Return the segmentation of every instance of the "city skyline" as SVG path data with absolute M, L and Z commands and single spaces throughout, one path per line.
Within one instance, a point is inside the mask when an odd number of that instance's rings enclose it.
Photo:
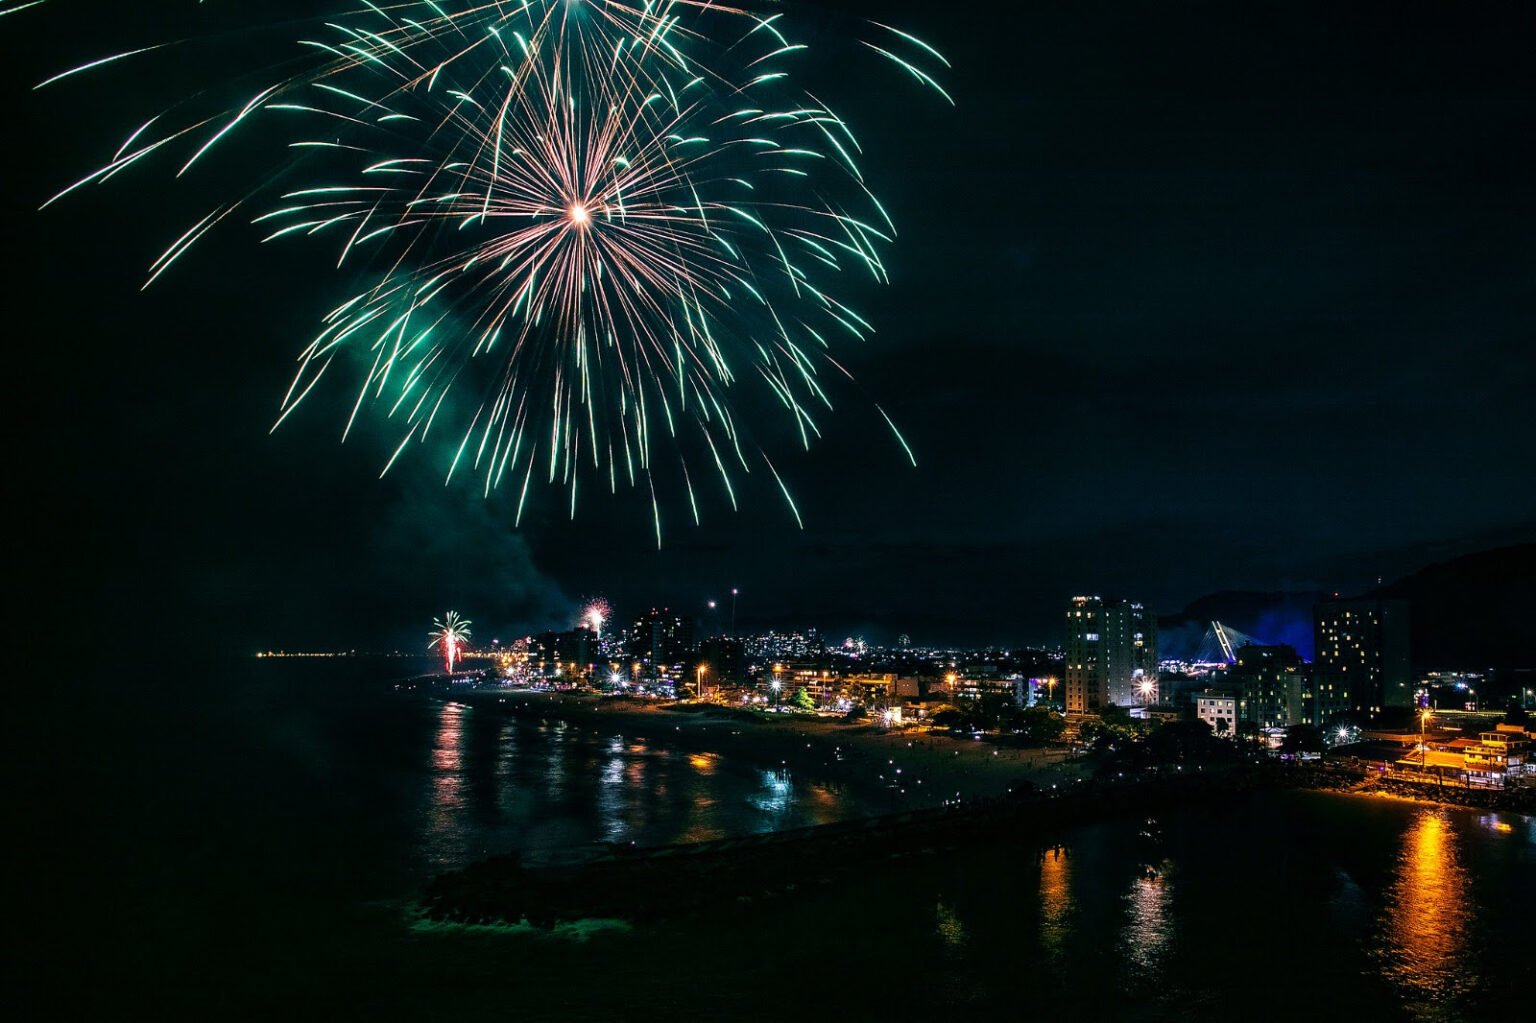
M 327 302 L 306 286 L 335 262 L 297 248 L 271 260 L 236 229 L 140 294 L 141 271 L 165 245 L 161 207 L 184 212 L 212 194 L 215 175 L 189 174 L 179 192 L 162 172 L 127 175 L 40 213 L 34 208 L 102 156 L 103 141 L 137 125 L 127 95 L 88 108 L 71 82 L 31 93 L 72 54 L 28 46 L 6 72 L 23 136 L 48 140 L 47 156 L 14 167 L 3 222 L 23 260 L 8 281 L 12 315 L 50 343 L 24 346 L 27 399 L 47 428 L 22 450 L 23 472 L 44 497 L 21 512 L 36 517 L 41 581 L 108 630 L 142 634 L 152 607 L 177 607 L 197 621 L 188 641 L 221 649 L 314 641 L 302 632 L 324 621 L 362 642 L 415 621 L 420 607 L 477 606 L 529 625 L 562 618 L 580 593 L 603 591 L 619 603 L 707 598 L 732 581 L 745 587 L 744 620 L 801 620 L 978 642 L 1041 639 L 1062 593 L 1130 593 L 1164 614 L 1218 591 L 1359 592 L 1458 554 L 1536 540 L 1536 484 L 1503 451 L 1536 428 L 1525 392 L 1533 311 L 1521 282 L 1529 135 L 1499 129 L 1528 110 L 1525 92 L 1493 87 L 1516 38 L 1466 11 L 1399 12 L 1390 38 L 1368 19 L 1318 7 L 1332 44 L 1294 66 L 1308 20 L 1213 9 L 1198 17 L 1153 9 L 1017 11 L 1003 33 L 1024 48 L 1002 63 L 990 40 L 919 4 L 881 8 L 965 70 L 955 106 L 890 111 L 856 96 L 851 102 L 902 237 L 888 261 L 895 287 L 859 295 L 878 332 L 847 356 L 856 380 L 815 445 L 783 465 L 806 524 L 798 529 L 770 478 L 755 472 L 736 512 L 701 487 L 702 527 L 671 506 L 660 552 L 647 506 L 589 491 L 572 519 L 558 492 L 537 495 L 515 530 L 516 495 L 442 483 L 441 459 L 406 459 L 378 480 L 393 445 L 364 423 L 342 447 L 332 417 L 300 414 L 268 436 L 297 343 Z M 976 217 L 953 186 L 1005 166 L 1023 187 Z M 96 32 L 145 35 L 155 14 L 103 11 Z M 872 406 L 888 408 L 918 456 L 913 469 Z M 167 68 L 146 64 L 139 80 L 150 95 L 170 88 Z M 50 39 L 57 15 L 41 9 L 20 18 Z M 80 261 L 77 237 L 118 239 Z M 86 344 L 90 359 L 53 360 Z

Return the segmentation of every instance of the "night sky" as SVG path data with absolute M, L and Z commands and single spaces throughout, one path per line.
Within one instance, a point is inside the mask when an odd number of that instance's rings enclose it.
M 443 489 L 441 464 L 420 457 L 377 479 L 393 445 L 378 431 L 336 444 L 351 396 L 344 387 L 267 436 L 296 354 L 348 285 L 326 246 L 255 246 L 256 230 L 234 226 L 141 295 L 144 268 L 190 222 L 249 183 L 236 152 L 172 189 L 170 161 L 147 166 L 39 214 L 37 204 L 102 160 L 181 83 L 218 69 L 142 63 L 35 94 L 30 85 L 75 62 L 170 36 L 221 13 L 173 2 L 156 12 L 83 17 L 94 5 L 59 0 L 56 11 L 6 18 L 5 301 L 13 369 L 12 497 L 22 505 L 21 556 L 44 570 L 50 607 L 105 635 L 144 635 L 174 620 L 179 643 L 215 650 L 422 645 L 430 618 L 453 606 L 476 621 L 480 637 L 567 623 L 580 596 L 603 593 L 624 613 L 662 602 L 687 611 L 741 587 L 741 624 L 807 625 L 917 640 L 1016 643 L 1057 639 L 1060 602 L 1076 591 L 1120 592 L 1168 612 L 1214 590 L 1356 590 L 1459 553 L 1536 538 L 1536 252 L 1534 25 L 1521 5 L 1048 3 L 1011 5 L 863 4 L 859 9 L 925 37 L 950 57 L 955 109 L 875 64 L 822 70 L 867 149 L 866 170 L 902 233 L 886 257 L 894 286 L 856 290 L 853 302 L 880 330 L 869 343 L 841 350 L 859 385 L 843 388 L 825 441 L 799 455 L 789 419 L 763 420 L 755 435 L 778 453 L 807 523 L 798 530 L 769 479 L 754 477 L 738 514 L 711 493 L 698 529 L 675 499 L 657 552 L 647 498 L 588 490 L 570 523 L 563 492 L 545 491 L 519 532 L 511 527 L 515 494 L 483 500 L 474 481 Z M 913 470 L 873 409 L 877 399 L 897 420 L 919 456 Z

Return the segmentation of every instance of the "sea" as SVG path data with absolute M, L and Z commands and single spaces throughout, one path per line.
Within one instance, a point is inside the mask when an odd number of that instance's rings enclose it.
M 1536 818 L 1373 798 L 1298 792 L 1264 793 L 956 852 L 881 863 L 826 885 L 647 925 L 587 919 L 556 927 L 439 925 L 422 918 L 414 899 L 431 875 L 505 852 L 567 849 L 595 842 L 662 844 L 804 826 L 868 814 L 879 807 L 829 779 L 619 729 L 517 717 L 400 690 L 397 683 L 432 666 L 407 659 L 259 659 L 106 671 L 57 683 L 35 702 L 12 693 L 7 757 L 11 764 L 8 1000 L 23 1018 L 143 1018 L 554 1019 L 733 1019 L 1480 1020 L 1525 1017 L 1536 994 Z

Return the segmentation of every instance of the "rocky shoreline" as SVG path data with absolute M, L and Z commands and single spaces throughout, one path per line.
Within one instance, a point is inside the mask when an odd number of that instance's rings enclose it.
M 514 855 L 497 857 L 433 878 L 419 903 L 426 919 L 470 925 L 526 922 L 542 928 L 579 919 L 612 918 L 640 922 L 703 911 L 726 910 L 859 877 L 882 862 L 928 857 L 983 842 L 1027 840 L 1113 816 L 1139 815 L 1195 800 L 1225 799 L 1254 785 L 1244 772 L 1194 773 L 1137 783 L 1075 785 L 1066 792 L 1027 792 L 1001 798 L 733 839 L 651 848 L 605 846 L 573 858 L 527 860 Z
M 1489 789 L 1419 782 L 1384 776 L 1362 777 L 1359 773 L 1328 767 L 1278 765 L 1264 776 L 1281 786 L 1370 797 L 1388 797 L 1441 805 L 1536 815 L 1536 788 Z

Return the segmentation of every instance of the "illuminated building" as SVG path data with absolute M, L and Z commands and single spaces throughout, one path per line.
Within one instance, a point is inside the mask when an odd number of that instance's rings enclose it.
M 1405 708 L 1415 706 L 1415 688 L 1409 664 L 1409 614 L 1407 601 L 1376 599 L 1333 600 L 1318 604 L 1314 611 L 1316 654 L 1314 666 L 1318 685 L 1316 719 L 1324 722 L 1329 713 L 1344 709 L 1375 716 L 1388 707 Z
M 1157 636 L 1155 619 L 1138 603 L 1092 596 L 1073 597 L 1066 611 L 1066 671 L 1065 702 L 1067 713 L 1094 713 L 1109 703 L 1127 707 L 1136 702 L 1139 682 L 1144 679 L 1157 680 Z
M 1307 684 L 1307 669 L 1294 649 L 1287 645 L 1265 646 L 1249 644 L 1235 650 L 1236 662 L 1227 676 L 1237 686 L 1239 695 L 1238 716 L 1240 720 L 1254 723 L 1261 729 L 1285 728 L 1294 725 L 1310 723 L 1306 697 L 1309 691 Z
M 527 641 L 524 647 L 523 663 L 532 663 L 540 676 L 547 678 L 562 678 L 573 682 L 588 676 L 592 664 L 598 659 L 597 634 L 583 625 L 575 629 L 561 632 L 549 631 Z
M 870 706 L 889 706 L 893 704 L 893 691 L 897 682 L 897 676 L 889 673 L 861 673 L 845 676 L 840 680 L 841 692 L 854 702 Z
M 1195 697 L 1197 718 L 1211 727 L 1216 736 L 1235 739 L 1238 699 L 1234 694 L 1211 690 L 1206 690 Z
M 1315 663 L 1309 682 L 1309 689 L 1304 701 L 1314 724 L 1326 725 L 1335 715 L 1347 713 L 1352 709 L 1348 685 L 1343 676 L 1336 676 L 1319 672 Z
M 629 633 L 630 655 L 654 672 L 661 667 L 681 664 L 691 656 L 693 641 L 692 624 L 686 619 L 663 608 L 652 610 L 637 621 Z
M 796 661 L 819 662 L 825 656 L 825 645 L 815 628 L 800 632 L 781 633 L 772 631 L 762 634 L 744 637 L 742 643 L 745 655 L 761 661 Z
M 1525 762 L 1529 756 L 1530 737 L 1521 725 L 1499 724 L 1494 731 L 1480 733 L 1478 742 L 1463 751 L 1465 773 L 1468 784 L 1502 788 L 1512 780 L 1525 778 L 1530 774 L 1531 766 Z
M 1412 772 L 1438 775 L 1444 780 L 1476 787 L 1503 788 L 1513 785 L 1531 784 L 1536 778 L 1536 766 L 1530 763 L 1532 741 L 1536 734 L 1517 724 L 1500 723 L 1491 731 L 1481 731 L 1476 739 L 1461 737 L 1445 742 L 1426 732 L 1422 744 L 1418 744 L 1396 763 L 1399 767 Z

